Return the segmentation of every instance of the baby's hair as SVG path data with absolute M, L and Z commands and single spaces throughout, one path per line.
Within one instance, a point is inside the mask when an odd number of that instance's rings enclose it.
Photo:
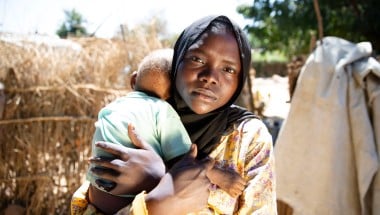
M 166 48 L 168 49 L 158 49 L 153 51 L 143 58 L 143 59 L 139 65 L 136 76 L 136 80 L 135 85 L 133 89 L 143 91 L 148 94 L 166 100 L 170 95 L 170 86 L 171 88 L 170 78 L 169 74 L 171 69 L 173 54 L 174 53 L 173 49 Z
M 170 72 L 171 68 L 173 53 L 173 49 L 166 48 L 168 49 L 158 49 L 153 51 L 143 58 L 143 59 L 139 65 L 137 73 L 138 72 L 141 76 L 145 73 L 154 71 L 161 72 Z

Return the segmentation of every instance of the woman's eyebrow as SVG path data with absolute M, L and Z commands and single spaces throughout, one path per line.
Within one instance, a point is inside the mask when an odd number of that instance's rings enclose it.
M 187 53 L 195 53 L 206 54 L 206 52 L 201 49 L 202 48 L 198 48 L 200 47 L 198 46 L 194 47 L 190 47 L 187 51 Z
M 227 64 L 235 65 L 239 65 L 240 63 L 240 58 L 237 60 L 231 57 L 232 58 L 226 57 L 223 59 L 223 63 L 224 62 Z

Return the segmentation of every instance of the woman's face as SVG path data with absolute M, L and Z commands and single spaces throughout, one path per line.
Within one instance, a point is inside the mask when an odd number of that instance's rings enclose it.
M 232 32 L 226 31 L 216 33 L 210 31 L 203 34 L 197 42 L 190 46 L 188 50 L 179 66 L 175 84 L 178 92 L 187 105 L 197 114 L 202 114 L 210 112 L 224 106 L 232 97 L 237 89 L 241 74 L 241 66 L 239 48 L 236 40 Z

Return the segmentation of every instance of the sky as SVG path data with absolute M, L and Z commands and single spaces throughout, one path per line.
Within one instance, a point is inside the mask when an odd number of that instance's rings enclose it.
M 96 37 L 111 38 L 119 28 L 120 24 L 126 24 L 130 27 L 148 20 L 154 15 L 156 15 L 167 23 L 167 29 L 169 33 L 174 33 L 178 34 L 187 26 L 198 18 L 206 15 L 215 14 L 223 14 L 228 16 L 242 27 L 251 22 L 236 12 L 236 6 L 243 4 L 252 5 L 254 0 L 154 0 L 0 0 L 0 32 L 9 32 L 25 34 L 37 32 L 41 34 L 54 35 L 58 28 L 65 20 L 64 10 L 70 10 L 74 9 L 81 14 L 86 21 L 85 26 L 90 34 L 96 30 Z

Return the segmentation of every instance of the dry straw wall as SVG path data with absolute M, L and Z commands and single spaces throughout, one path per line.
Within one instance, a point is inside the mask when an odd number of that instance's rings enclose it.
M 29 36 L 1 33 L 0 38 L 0 81 L 4 89 L 0 85 L 0 164 L 0 213 L 10 205 L 15 204 L 20 205 L 25 208 L 27 214 L 68 214 L 71 195 L 79 186 L 83 180 L 87 164 L 86 160 L 90 154 L 90 144 L 97 114 L 100 108 L 115 98 L 124 94 L 129 91 L 128 77 L 123 71 L 125 67 L 134 69 L 137 60 L 143 56 L 148 50 L 136 53 L 138 41 L 130 43 L 126 41 L 113 39 L 85 38 L 64 40 L 50 37 L 33 35 Z M 159 47 L 149 47 L 153 49 Z

